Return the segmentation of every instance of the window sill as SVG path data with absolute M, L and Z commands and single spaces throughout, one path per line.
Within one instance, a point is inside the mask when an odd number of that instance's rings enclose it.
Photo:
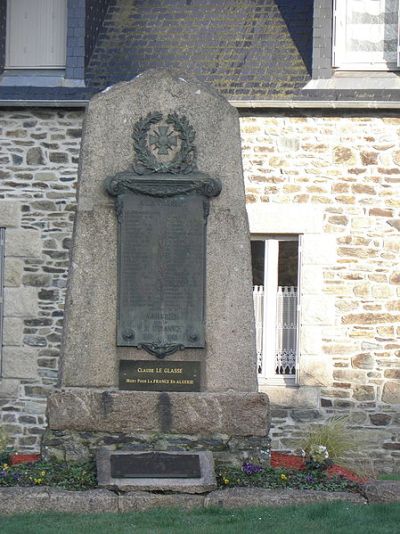
M 297 408 L 301 407 L 303 409 L 309 408 L 314 409 L 319 408 L 320 400 L 320 388 L 318 387 L 291 385 L 273 385 L 259 384 L 259 392 L 268 394 L 269 399 L 272 407 Z
M 85 86 L 84 80 L 74 79 L 65 79 L 65 69 L 33 70 L 17 70 L 11 69 L 9 70 L 5 70 L 0 77 L 0 87 L 81 87 Z
M 296 378 L 297 377 L 288 375 L 289 376 L 281 376 L 266 378 L 268 377 L 258 376 L 258 383 L 260 387 L 269 386 L 278 386 L 297 387 Z
M 331 78 L 321 79 L 313 79 L 302 89 L 304 90 L 355 90 L 400 90 L 400 72 L 354 71 L 336 71 Z

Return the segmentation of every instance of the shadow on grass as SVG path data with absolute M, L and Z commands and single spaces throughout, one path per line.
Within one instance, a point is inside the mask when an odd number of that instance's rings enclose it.
M 398 531 L 400 515 L 400 504 L 356 505 L 342 502 L 276 508 L 220 509 L 203 509 L 188 511 L 175 509 L 153 510 L 135 513 L 113 514 L 80 515 L 56 513 L 26 514 L 0 518 L 0 533 L 5 534 L 89 534 L 93 532 L 97 534 L 142 533 L 178 534 L 251 533 L 287 534 L 291 532 L 298 534 L 317 532 L 324 534 L 336 533 L 367 534 L 379 533 L 388 534 Z

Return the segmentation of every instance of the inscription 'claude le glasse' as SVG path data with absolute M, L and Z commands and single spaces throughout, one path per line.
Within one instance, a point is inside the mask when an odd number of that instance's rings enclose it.
M 141 389 L 145 390 L 166 391 L 200 391 L 200 362 L 189 361 L 175 362 L 171 362 L 165 361 L 153 366 L 148 361 L 142 360 L 120 360 L 120 389 L 132 389 L 136 390 Z
M 137 370 L 138 373 L 164 373 L 168 374 L 172 373 L 177 374 L 182 374 L 183 372 L 183 368 L 145 368 L 139 367 Z

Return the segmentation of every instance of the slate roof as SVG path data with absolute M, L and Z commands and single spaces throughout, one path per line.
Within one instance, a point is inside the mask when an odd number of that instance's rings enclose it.
M 87 69 L 86 78 L 89 87 L 98 90 L 122 80 L 130 79 L 148 68 L 171 67 L 184 72 L 190 72 L 199 79 L 210 83 L 228 98 L 236 100 L 279 99 L 293 98 L 310 78 L 307 68 L 311 61 L 312 13 L 312 0 L 293 1 L 288 0 L 114 0 L 109 8 Z
M 351 79 L 336 84 L 335 74 L 331 74 L 332 85 L 314 83 L 306 87 L 311 78 L 313 18 L 314 0 L 85 0 L 75 0 L 68 3 L 70 10 L 76 5 L 86 6 L 86 47 L 83 51 L 87 61 L 84 87 L 66 87 L 0 86 L 0 105 L 44 101 L 50 105 L 66 105 L 85 102 L 95 93 L 118 82 L 131 79 L 148 68 L 173 68 L 183 73 L 187 72 L 212 85 L 230 100 L 246 102 L 307 100 L 312 101 L 400 101 L 400 92 L 397 73 L 389 79 L 370 84 L 366 74 L 364 87 L 353 83 Z M 327 36 L 325 46 L 330 39 L 329 1 L 316 20 L 317 30 Z M 317 35 L 315 53 L 324 58 L 329 51 L 317 49 L 321 41 Z M 5 11 L 0 9 L 0 28 L 5 19 Z M 0 0 L 0 8 L 5 5 L 5 0 Z M 317 68 L 314 74 L 318 78 L 320 74 Z
M 95 93 L 117 82 L 131 79 L 148 68 L 171 67 L 183 72 L 189 72 L 201 80 L 210 83 L 230 100 L 298 99 L 300 90 L 310 78 L 312 35 L 312 0 L 111 0 L 86 70 L 86 88 L 0 87 L 0 100 L 85 100 Z

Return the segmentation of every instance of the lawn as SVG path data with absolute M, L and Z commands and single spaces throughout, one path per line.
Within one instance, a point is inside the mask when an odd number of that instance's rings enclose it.
M 398 473 L 391 473 L 387 474 L 383 474 L 379 475 L 378 479 L 381 480 L 386 480 L 390 481 L 391 480 L 396 481 L 400 481 L 400 474 Z
M 96 534 L 144 533 L 165 534 L 211 534 L 215 533 L 244 534 L 250 533 L 287 534 L 294 532 L 298 534 L 317 532 L 324 534 L 338 533 L 349 534 L 392 534 L 398 531 L 400 519 L 400 504 L 355 505 L 348 503 L 337 502 L 279 508 L 260 508 L 229 510 L 221 509 L 201 509 L 190 512 L 174 510 L 153 510 L 137 513 L 89 515 L 80 515 L 49 513 L 43 514 L 24 514 L 0 519 L 0 533 L 5 534 L 75 534 L 96 532 Z

